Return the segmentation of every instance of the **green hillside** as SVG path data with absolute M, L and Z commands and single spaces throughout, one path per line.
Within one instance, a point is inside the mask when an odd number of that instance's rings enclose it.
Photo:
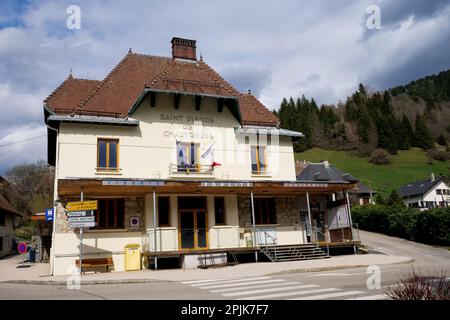
M 406 151 L 399 151 L 397 155 L 392 156 L 390 165 L 375 165 L 368 162 L 367 158 L 361 158 L 350 154 L 344 151 L 325 150 L 317 148 L 313 148 L 303 152 L 295 154 L 295 159 L 300 161 L 305 160 L 313 162 L 318 162 L 322 160 L 328 160 L 332 164 L 342 171 L 350 173 L 375 190 L 385 196 L 395 189 L 402 185 L 416 180 L 425 179 L 429 177 L 431 173 L 439 174 L 450 175 L 450 162 L 433 161 L 433 164 L 428 164 L 428 159 L 426 153 L 419 149 L 414 148 Z

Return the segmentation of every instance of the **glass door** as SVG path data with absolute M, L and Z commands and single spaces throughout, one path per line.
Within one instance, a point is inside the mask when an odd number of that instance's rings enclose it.
M 179 225 L 180 241 L 181 249 L 191 249 L 195 248 L 195 231 L 194 210 L 182 210 L 179 215 L 180 227 Z
M 179 227 L 180 249 L 202 249 L 207 248 L 207 234 L 206 211 L 203 209 L 184 209 L 179 211 Z

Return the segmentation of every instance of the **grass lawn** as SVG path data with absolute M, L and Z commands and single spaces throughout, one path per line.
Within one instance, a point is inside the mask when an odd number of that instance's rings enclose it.
M 385 196 L 393 190 L 404 184 L 418 180 L 428 178 L 433 171 L 437 175 L 441 174 L 450 175 L 450 161 L 433 161 L 433 164 L 428 164 L 426 154 L 424 151 L 415 148 L 407 151 L 399 151 L 398 154 L 391 157 L 391 163 L 388 165 L 375 165 L 371 163 L 365 158 L 360 158 L 343 151 L 335 151 L 313 148 L 305 152 L 295 154 L 295 160 L 305 160 L 313 162 L 318 162 L 321 160 L 329 160 L 331 164 L 335 166 L 342 171 L 350 173 L 361 180 L 365 184 Z

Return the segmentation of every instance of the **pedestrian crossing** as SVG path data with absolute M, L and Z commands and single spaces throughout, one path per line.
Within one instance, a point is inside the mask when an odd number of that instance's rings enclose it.
M 337 300 L 385 300 L 389 298 L 385 295 L 368 290 L 345 290 L 341 288 L 326 287 L 310 283 L 304 283 L 269 277 L 270 276 L 263 276 L 261 277 L 233 278 L 223 278 L 204 280 L 185 281 L 180 283 L 202 290 L 207 290 L 212 293 L 219 294 L 225 298 L 240 300 L 268 300 L 272 299 L 281 300 L 326 300 L 330 299 Z

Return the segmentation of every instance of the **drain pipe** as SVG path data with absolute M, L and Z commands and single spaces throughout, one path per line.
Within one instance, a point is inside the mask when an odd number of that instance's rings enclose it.
M 157 245 L 156 230 L 156 193 L 157 192 L 153 191 L 153 221 L 154 239 L 154 249 L 155 255 L 154 260 L 155 270 L 157 270 L 157 261 L 156 250 Z
M 58 206 L 56 202 L 58 198 L 58 182 L 59 148 L 59 130 L 51 127 L 46 123 L 47 128 L 56 132 L 56 148 L 55 157 L 54 184 L 53 207 L 53 219 L 52 236 L 51 259 L 52 263 L 51 264 L 51 270 L 50 274 L 53 276 L 54 275 L 55 253 L 56 228 L 57 216 L 57 210 Z

